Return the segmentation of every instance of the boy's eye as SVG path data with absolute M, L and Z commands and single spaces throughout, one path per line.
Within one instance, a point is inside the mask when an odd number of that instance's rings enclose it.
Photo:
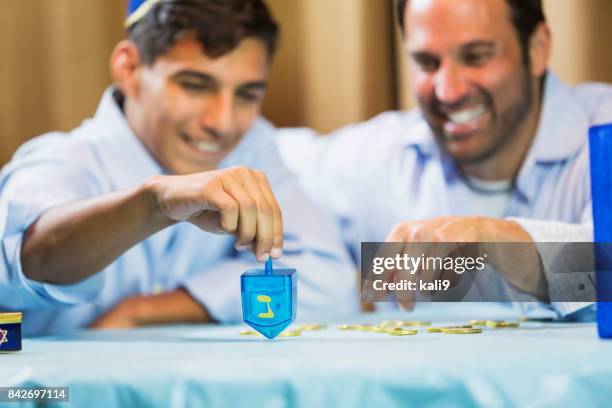
M 257 102 L 262 98 L 259 94 L 251 92 L 243 91 L 237 92 L 237 96 L 242 100 L 248 102 Z
M 185 89 L 191 91 L 204 91 L 210 89 L 210 88 L 207 84 L 196 82 L 183 81 L 179 82 L 180 86 Z

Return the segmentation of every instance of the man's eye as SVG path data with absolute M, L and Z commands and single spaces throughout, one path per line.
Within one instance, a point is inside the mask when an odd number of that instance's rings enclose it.
M 464 55 L 463 59 L 467 65 L 474 66 L 480 66 L 487 62 L 490 58 L 492 54 L 474 53 L 471 53 Z
M 434 72 L 438 69 L 440 64 L 438 60 L 434 58 L 424 57 L 419 57 L 414 60 L 418 67 L 422 70 L 428 72 Z

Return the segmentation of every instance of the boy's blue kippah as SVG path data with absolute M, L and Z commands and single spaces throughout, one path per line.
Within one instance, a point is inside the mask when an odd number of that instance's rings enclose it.
M 129 27 L 135 23 L 143 17 L 159 0 L 129 0 L 128 5 L 127 16 L 125 22 L 125 28 Z

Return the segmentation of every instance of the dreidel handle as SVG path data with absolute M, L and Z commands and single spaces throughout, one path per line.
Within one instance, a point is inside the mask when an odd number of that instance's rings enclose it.
M 265 274 L 268 275 L 272 275 L 273 273 L 272 259 L 270 256 L 265 263 Z

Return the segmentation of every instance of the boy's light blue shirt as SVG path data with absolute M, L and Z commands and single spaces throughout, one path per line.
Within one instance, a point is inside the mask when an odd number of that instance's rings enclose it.
M 361 241 L 383 241 L 398 222 L 428 219 L 441 216 L 493 215 L 475 213 L 472 193 L 450 158 L 441 152 L 428 125 L 418 109 L 407 112 L 386 112 L 364 123 L 345 127 L 322 139 L 307 131 L 301 135 L 291 134 L 280 137 L 280 151 L 293 170 L 300 174 L 306 190 L 323 205 L 332 211 L 341 222 L 345 240 L 350 246 L 354 256 L 358 258 Z M 537 134 L 517 177 L 514 193 L 503 213 L 504 217 L 513 219 L 520 223 L 536 242 L 593 241 L 588 146 L 588 131 L 590 126 L 612 121 L 612 87 L 601 84 L 587 84 L 571 88 L 562 84 L 551 72 L 547 74 L 543 106 Z M 593 285 L 587 274 L 572 274 L 572 278 L 546 271 L 553 308 L 559 315 L 564 316 L 585 307 L 584 303 L 558 301 L 571 298 L 571 293 L 584 285 L 593 289 Z
M 164 172 L 130 129 L 110 89 L 104 94 L 95 117 L 69 133 L 51 133 L 34 139 L 22 146 L 0 174 L 0 310 L 23 310 L 25 334 L 58 332 L 85 326 L 128 295 L 149 294 L 184 287 L 205 306 L 213 317 L 223 322 L 241 321 L 240 274 L 249 268 L 261 267 L 250 253 L 237 253 L 233 248 L 234 238 L 204 232 L 189 223 L 180 223 L 159 232 L 131 248 L 101 272 L 76 285 L 64 286 L 40 283 L 27 279 L 21 270 L 20 249 L 25 230 L 45 211 L 54 206 L 123 189 L 136 187 L 150 177 Z M 298 318 L 309 319 L 346 315 L 358 311 L 355 272 L 333 220 L 311 203 L 302 192 L 294 176 L 282 163 L 274 142 L 275 129 L 263 119 L 258 119 L 233 152 L 224 161 L 220 167 L 245 165 L 265 172 L 282 209 L 285 234 L 284 254 L 278 264 L 297 268 L 299 277 L 298 302 Z

